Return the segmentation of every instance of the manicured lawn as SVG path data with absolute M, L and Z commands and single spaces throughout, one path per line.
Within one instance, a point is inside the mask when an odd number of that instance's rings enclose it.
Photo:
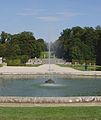
M 29 108 L 31 107 L 26 108 L 22 107 L 21 109 L 21 107 L 17 107 L 13 108 L 6 107 L 2 108 L 4 107 L 0 108 L 0 120 L 101 120 L 101 107 L 37 107 Z
M 41 54 L 40 58 L 48 58 L 49 54 L 48 51 L 44 51 L 46 52 L 41 52 Z
M 84 65 L 76 64 L 78 65 L 70 64 L 72 65 L 62 64 L 56 64 L 59 65 L 61 67 L 71 67 L 78 70 L 85 71 L 85 66 Z M 91 65 L 92 66 L 87 66 L 87 71 L 92 71 L 97 70 L 101 71 L 101 66 L 97 66 Z
M 24 66 L 31 67 L 37 67 L 43 64 L 34 64 L 32 65 L 26 65 Z

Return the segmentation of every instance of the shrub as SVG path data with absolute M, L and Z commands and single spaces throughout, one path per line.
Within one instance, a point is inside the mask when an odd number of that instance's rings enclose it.
M 8 59 L 7 61 L 7 65 L 10 66 L 17 66 L 21 64 L 21 60 L 17 58 L 18 59 Z

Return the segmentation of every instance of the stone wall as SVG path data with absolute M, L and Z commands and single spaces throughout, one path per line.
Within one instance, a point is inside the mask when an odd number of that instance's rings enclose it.
M 44 104 L 42 103 L 49 104 L 61 104 L 64 103 L 62 104 L 71 103 L 90 103 L 101 102 L 101 97 L 97 97 L 93 96 L 89 97 L 91 96 L 87 97 L 86 96 L 84 97 L 0 97 L 0 103 L 25 103 L 40 104 Z

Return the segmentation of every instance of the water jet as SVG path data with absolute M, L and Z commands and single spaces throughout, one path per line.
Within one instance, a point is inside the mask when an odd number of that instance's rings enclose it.
M 55 83 L 51 78 L 51 72 L 50 59 L 50 54 L 51 56 L 50 50 L 50 46 L 51 48 L 50 43 L 50 36 L 49 38 L 49 42 L 48 47 L 49 45 L 48 55 L 49 53 L 48 58 L 49 70 L 49 79 L 44 82 L 47 83 L 51 84 Z

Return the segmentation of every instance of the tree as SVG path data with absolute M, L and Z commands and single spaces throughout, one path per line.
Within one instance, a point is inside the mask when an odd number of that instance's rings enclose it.
M 38 43 L 40 47 L 41 52 L 45 51 L 46 49 L 46 44 L 44 40 L 40 38 L 40 39 L 37 40 Z
M 1 41 L 0 39 L 1 43 L 9 42 L 11 39 L 11 34 L 7 33 L 3 31 L 2 30 L 1 37 Z
M 26 55 L 30 57 L 28 58 L 39 57 L 38 53 L 39 54 L 38 52 L 37 54 L 35 53 L 39 50 L 36 50 L 40 47 L 37 46 L 37 42 L 35 38 L 36 37 L 34 37 L 32 32 L 24 32 L 26 31 L 22 32 L 23 33 L 13 35 L 12 38 L 11 42 L 12 42 L 16 44 L 18 44 L 18 45 L 20 48 L 20 55 Z
M 42 52 L 44 48 L 44 42 L 41 38 L 41 40 L 36 40 L 35 37 L 34 37 L 32 32 L 27 32 L 25 31 L 17 34 L 12 35 L 4 32 L 1 33 L 1 37 L 0 50 L 0 56 L 5 57 L 7 60 L 8 58 L 8 63 L 11 63 L 9 64 L 14 63 L 15 65 L 16 58 L 18 62 L 16 63 L 25 63 L 28 58 L 31 58 L 40 57 L 41 50 Z
M 5 44 L 1 44 L 0 42 L 0 57 L 4 57 L 5 55 L 5 47 L 6 49 Z
M 99 25 L 98 25 L 94 28 L 97 30 L 101 30 L 101 26 Z
M 98 34 L 94 28 L 90 27 L 86 27 L 82 28 L 78 26 L 74 27 L 70 29 L 70 27 L 68 30 L 68 28 L 62 31 L 61 35 L 55 44 L 57 43 L 56 52 L 57 57 L 59 57 L 60 57 L 70 61 L 75 60 L 73 61 L 78 60 L 80 62 L 82 60 L 86 62 L 87 61 L 92 62 L 90 61 L 95 61 L 96 59 L 96 51 L 98 38 Z M 59 52 L 60 52 L 60 56 L 59 56 Z
M 101 30 L 99 29 L 100 30 L 97 29 L 96 31 L 98 35 L 98 38 L 96 51 L 96 63 L 97 65 L 101 65 Z

